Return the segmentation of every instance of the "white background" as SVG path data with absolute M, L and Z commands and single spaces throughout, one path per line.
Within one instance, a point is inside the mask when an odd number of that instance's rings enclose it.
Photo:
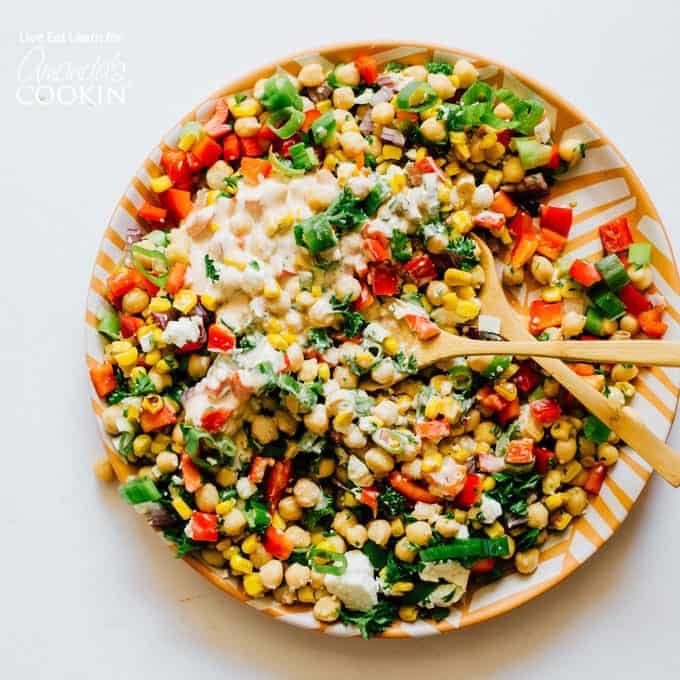
M 680 4 L 673 2 L 601 2 L 480 2 L 267 2 L 153 3 L 142 1 L 82 4 L 22 2 L 4 4 L 1 49 L 0 165 L 2 169 L 1 371 L 0 518 L 0 676 L 9 680 L 77 678 L 201 678 L 414 678 L 587 678 L 680 677 L 678 493 L 655 477 L 623 527 L 593 559 L 557 588 L 506 616 L 473 628 L 419 642 L 339 640 L 290 628 L 226 598 L 172 556 L 110 489 L 99 485 L 89 469 L 101 450 L 87 397 L 82 314 L 93 258 L 111 210 L 144 154 L 177 119 L 218 86 L 255 66 L 308 47 L 349 40 L 412 39 L 442 43 L 495 57 L 554 87 L 604 128 L 640 175 L 676 241 L 680 237 L 678 193 L 678 66 L 680 62 Z M 131 82 L 124 105 L 27 107 L 16 103 L 17 65 L 29 47 L 20 43 L 19 32 L 116 31 L 124 36 L 118 48 Z M 72 45 L 48 51 L 48 60 L 83 63 L 112 56 L 115 48 Z M 671 441 L 680 449 L 680 427 Z

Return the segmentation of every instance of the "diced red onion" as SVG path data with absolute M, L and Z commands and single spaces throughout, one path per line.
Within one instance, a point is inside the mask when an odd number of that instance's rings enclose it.
M 371 116 L 371 112 L 369 109 L 364 115 L 359 126 L 360 132 L 365 135 L 372 133 L 374 128 L 373 122 Z
M 399 147 L 403 147 L 406 141 L 405 137 L 400 131 L 393 128 L 384 127 L 381 132 L 380 139 L 385 142 Z
M 178 524 L 178 518 L 161 505 L 151 508 L 149 515 L 149 519 L 151 526 L 155 529 L 166 529 L 174 526 Z
M 324 82 L 320 86 L 313 88 L 309 88 L 307 93 L 309 98 L 315 103 L 328 99 L 332 93 L 332 88 L 328 83 Z
M 372 97 L 370 101 L 371 106 L 388 101 L 392 99 L 394 93 L 394 89 L 387 87 L 381 87 Z
M 382 87 L 390 88 L 394 91 L 397 86 L 395 81 L 392 76 L 386 74 L 381 76 L 377 79 L 376 83 Z
M 152 312 L 151 316 L 154 321 L 160 328 L 164 330 L 167 326 L 168 322 L 176 318 L 176 312 L 172 309 L 166 313 L 162 313 Z
M 135 221 L 132 225 L 128 226 L 126 233 L 126 242 L 130 245 L 138 242 L 142 240 L 145 236 L 147 232 L 143 227 L 136 222 Z

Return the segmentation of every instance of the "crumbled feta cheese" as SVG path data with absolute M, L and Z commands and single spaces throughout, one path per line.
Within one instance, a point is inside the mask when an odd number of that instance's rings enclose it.
M 246 499 L 252 496 L 257 490 L 257 486 L 246 477 L 242 477 L 237 480 L 236 485 L 236 490 L 240 498 Z
M 430 522 L 434 522 L 440 516 L 442 509 L 441 505 L 433 503 L 428 503 L 417 501 L 413 510 L 412 515 L 416 520 L 422 520 Z
M 152 351 L 155 345 L 153 333 L 151 332 L 147 332 L 139 337 L 140 346 L 143 352 L 148 352 Z
M 377 604 L 378 583 L 374 577 L 373 568 L 368 557 L 362 552 L 355 549 L 346 553 L 347 567 L 346 571 L 340 575 L 326 574 L 324 580 L 325 587 L 332 594 L 337 596 L 348 609 L 360 611 L 367 611 Z
M 197 341 L 200 336 L 200 327 L 201 321 L 199 317 L 183 317 L 175 321 L 168 322 L 167 326 L 163 333 L 162 338 L 165 343 L 174 345 L 181 347 L 188 343 Z
M 447 607 L 460 600 L 464 593 L 458 586 L 451 584 L 444 584 L 439 586 L 427 597 L 419 604 L 429 609 L 437 607 Z
M 381 344 L 389 335 L 389 333 L 385 327 L 381 324 L 376 322 L 370 322 L 366 327 L 363 332 L 364 337 L 371 339 Z
M 487 524 L 491 524 L 502 515 L 503 511 L 501 504 L 499 502 L 485 494 L 482 494 L 481 505 L 477 516 L 482 523 Z
M 545 144 L 550 140 L 550 123 L 547 117 L 546 117 L 534 127 L 534 135 L 540 143 Z
M 421 580 L 429 582 L 438 582 L 441 580 L 457 585 L 464 593 L 467 587 L 470 571 L 464 567 L 460 562 L 453 560 L 449 560 L 441 562 L 428 562 L 420 573 Z

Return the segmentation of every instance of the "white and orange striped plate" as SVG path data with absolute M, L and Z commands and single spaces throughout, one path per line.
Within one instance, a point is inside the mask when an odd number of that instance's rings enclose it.
M 566 251 L 580 257 L 595 258 L 601 254 L 597 226 L 622 215 L 628 217 L 636 237 L 651 242 L 656 291 L 667 299 L 668 339 L 680 339 L 680 283 L 669 239 L 651 202 L 635 173 L 605 136 L 597 128 L 554 92 L 513 70 L 475 55 L 424 44 L 356 43 L 303 53 L 261 68 L 221 89 L 193 110 L 155 146 L 131 180 L 106 229 L 96 259 L 87 300 L 86 321 L 87 365 L 102 358 L 102 342 L 96 331 L 97 318 L 108 305 L 104 297 L 106 278 L 123 256 L 127 228 L 136 221 L 136 209 L 150 197 L 149 179 L 162 174 L 157 164 L 164 145 L 176 143 L 179 127 L 188 120 L 209 118 L 218 97 L 251 89 L 256 81 L 281 68 L 294 75 L 309 60 L 327 60 L 334 63 L 351 60 L 358 54 L 373 54 L 382 65 L 390 61 L 418 64 L 434 59 L 453 62 L 463 56 L 477 65 L 481 78 L 496 86 L 506 86 L 525 97 L 531 95 L 543 102 L 560 139 L 565 133 L 588 144 L 586 159 L 561 177 L 552 192 L 551 203 L 566 205 L 575 202 L 575 222 Z M 650 476 L 650 467 L 633 451 L 627 448 L 607 478 L 601 494 L 566 532 L 551 539 L 542 547 L 540 565 L 531 576 L 511 575 L 493 584 L 471 590 L 463 601 L 444 621 L 420 620 L 414 623 L 395 623 L 381 637 L 415 637 L 440 633 L 475 624 L 515 608 L 561 581 L 595 552 L 609 538 L 627 516 Z M 680 369 L 653 368 L 641 372 L 634 405 L 653 431 L 667 437 L 678 403 Z M 282 605 L 270 598 L 250 599 L 224 570 L 211 568 L 188 556 L 184 561 L 226 593 L 286 623 L 339 636 L 354 636 L 358 630 L 341 624 L 327 625 L 315 621 L 309 607 Z M 102 404 L 93 391 L 91 401 L 101 429 L 104 446 L 120 481 L 135 471 L 114 453 L 111 440 L 101 426 Z M 533 292 L 524 288 L 511 300 L 519 313 L 524 314 Z

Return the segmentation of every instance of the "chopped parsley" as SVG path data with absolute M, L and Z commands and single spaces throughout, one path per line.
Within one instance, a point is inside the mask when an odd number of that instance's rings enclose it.
M 330 524 L 330 520 L 335 516 L 334 503 L 334 499 L 330 496 L 324 494 L 320 502 L 314 507 L 307 510 L 302 520 L 303 525 L 307 530 L 312 530 L 322 524 Z
M 215 282 L 219 280 L 220 276 L 214 261 L 207 252 L 204 256 L 205 272 L 206 276 L 210 281 Z
M 245 511 L 246 518 L 249 528 L 257 533 L 262 533 L 268 528 L 271 523 L 271 517 L 268 511 L 267 506 L 258 495 L 254 495 L 246 500 Z
M 352 311 L 350 307 L 351 303 L 351 297 L 349 294 L 341 301 L 334 296 L 329 299 L 333 310 L 342 314 L 344 323 L 343 330 L 344 335 L 348 338 L 356 337 L 363 329 L 366 325 L 366 321 L 360 313 Z
M 526 501 L 528 496 L 534 492 L 542 476 L 535 474 L 515 475 L 504 473 L 495 473 L 492 475 L 496 482 L 496 486 L 493 490 L 484 492 L 489 496 L 499 502 L 503 508 L 520 515 L 526 515 Z
M 249 266 L 256 270 L 260 271 L 260 264 L 255 260 L 253 260 L 249 262 Z
M 254 349 L 257 345 L 257 339 L 255 335 L 244 335 L 239 339 L 238 343 L 240 349 L 247 351 Z
M 328 336 L 327 331 L 322 328 L 311 328 L 308 334 L 309 340 L 312 346 L 317 352 L 322 353 L 331 348 L 332 346 L 332 342 Z
M 413 253 L 410 240 L 407 234 L 400 230 L 395 229 L 390 240 L 390 248 L 393 259 L 400 262 L 405 262 L 411 259 Z
M 153 383 L 147 374 L 140 374 L 133 382 L 129 391 L 119 387 L 113 390 L 107 397 L 108 404 L 118 404 L 124 399 L 130 397 L 144 396 L 156 393 L 156 389 Z
M 235 97 L 235 101 L 236 105 L 241 103 L 247 99 L 247 95 L 243 94 L 236 94 Z
M 413 353 L 407 357 L 403 352 L 398 352 L 393 358 L 394 364 L 399 372 L 408 375 L 417 373 L 418 367 L 416 357 Z
M 453 69 L 452 65 L 446 62 L 428 62 L 426 65 L 427 71 L 430 73 L 436 73 L 448 75 L 453 75 Z
M 405 68 L 404 64 L 402 64 L 398 62 L 390 62 L 386 65 L 385 70 L 388 72 L 400 72 Z
M 468 237 L 460 237 L 451 241 L 448 246 L 448 249 L 454 266 L 464 271 L 471 271 L 479 262 L 476 252 L 474 241 Z
M 184 531 L 184 527 L 173 527 L 165 530 L 163 536 L 164 534 L 165 539 L 175 544 L 176 550 L 176 557 L 181 558 L 190 553 L 203 549 L 204 545 L 202 543 L 195 541 L 187 536 Z
M 392 516 L 398 516 L 404 513 L 405 508 L 406 498 L 400 493 L 390 486 L 388 486 L 378 497 L 378 504 L 381 510 L 386 514 Z
M 357 626 L 363 639 L 367 639 L 374 635 L 379 634 L 389 627 L 396 616 L 397 609 L 397 605 L 387 600 L 381 600 L 368 611 L 363 612 L 341 609 L 340 614 L 340 619 L 343 623 Z

